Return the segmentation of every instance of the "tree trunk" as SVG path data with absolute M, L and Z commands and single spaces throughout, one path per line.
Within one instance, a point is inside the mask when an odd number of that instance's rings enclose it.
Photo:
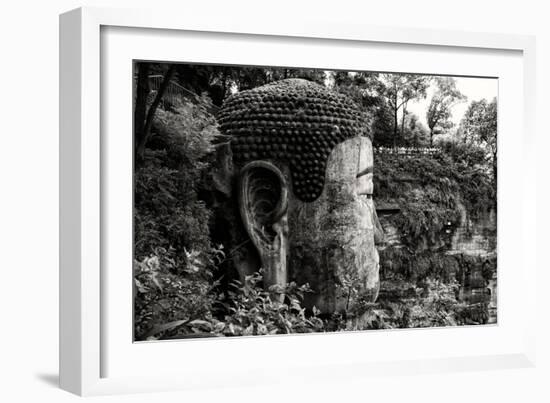
M 158 106 L 164 94 L 175 71 L 175 65 L 171 65 L 168 70 L 165 74 L 162 82 L 157 92 L 156 96 L 149 109 L 147 113 L 147 117 L 144 125 L 142 133 L 138 140 L 138 143 L 136 151 L 136 162 L 140 163 L 143 159 L 143 157 L 145 146 L 150 138 L 152 125 L 154 118 L 155 113 Z
M 394 108 L 394 121 L 393 140 L 393 147 L 396 148 L 397 139 L 398 131 L 398 109 L 396 108 Z
M 434 132 L 433 128 L 430 128 L 430 147 L 433 147 L 433 136 Z
M 402 114 L 401 131 L 401 137 L 404 138 L 404 126 L 405 122 L 406 110 L 407 103 L 406 102 L 403 106 Z
M 136 90 L 136 94 L 134 114 L 134 145 L 135 151 L 137 154 L 137 149 L 143 135 L 143 131 L 145 123 L 146 114 L 147 100 L 150 90 L 148 75 L 149 75 L 149 63 L 142 62 L 138 64 L 138 68 Z

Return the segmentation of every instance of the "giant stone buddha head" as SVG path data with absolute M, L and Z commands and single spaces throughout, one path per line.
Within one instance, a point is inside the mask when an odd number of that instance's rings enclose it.
M 242 264 L 241 275 L 249 274 L 261 266 L 264 270 L 264 282 L 267 287 L 294 281 L 299 284 L 309 283 L 314 292 L 306 295 L 305 305 L 310 308 L 315 307 L 326 313 L 350 309 L 360 300 L 368 302 L 376 300 L 379 288 L 379 267 L 375 241 L 379 227 L 372 199 L 373 151 L 368 125 L 355 103 L 345 96 L 312 82 L 300 79 L 287 79 L 235 94 L 226 100 L 219 115 L 221 132 L 230 136 L 234 167 L 238 170 L 237 188 L 240 217 L 259 257 L 259 262 Z

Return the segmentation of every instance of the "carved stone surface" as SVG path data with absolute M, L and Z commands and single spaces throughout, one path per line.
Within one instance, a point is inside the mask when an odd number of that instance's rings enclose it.
M 235 167 L 240 169 L 238 182 L 239 208 L 244 226 L 257 251 L 265 271 L 264 280 L 266 286 L 282 285 L 288 281 L 295 281 L 299 284 L 309 283 L 314 292 L 306 296 L 305 305 L 309 308 L 315 307 L 326 313 L 351 309 L 360 301 L 375 301 L 379 290 L 378 257 L 374 242 L 378 221 L 372 199 L 372 178 L 373 150 L 367 127 L 357 106 L 346 97 L 317 84 L 299 79 L 289 79 L 239 93 L 229 98 L 222 108 L 219 117 L 222 133 L 232 136 L 231 145 Z M 251 265 L 241 261 L 244 273 L 249 273 Z
M 364 135 L 369 135 L 368 128 L 357 106 L 343 95 L 329 90 L 322 86 L 303 79 L 287 79 L 239 93 L 227 99 L 219 116 L 220 128 L 223 133 L 234 136 L 231 144 L 236 162 L 243 162 L 261 159 L 275 159 L 287 162 L 291 169 L 292 180 L 296 196 L 305 202 L 315 200 L 321 193 L 324 183 L 324 174 L 327 159 L 332 149 L 339 143 L 348 138 Z
M 372 165 L 372 148 L 370 139 L 363 137 L 355 137 L 336 146 L 329 158 L 326 175 L 326 184 L 319 198 L 311 203 L 294 202 L 289 204 L 288 220 L 289 224 L 289 278 L 300 284 L 308 281 L 316 293 L 306 297 L 306 303 L 309 307 L 314 305 L 324 312 L 330 312 L 351 309 L 360 298 L 368 302 L 376 300 L 379 289 L 379 269 L 378 254 L 374 243 L 376 215 L 372 199 L 372 175 L 356 178 L 357 172 Z

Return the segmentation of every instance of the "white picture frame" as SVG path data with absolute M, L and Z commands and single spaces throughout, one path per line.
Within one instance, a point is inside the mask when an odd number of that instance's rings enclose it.
M 276 22 L 192 15 L 175 15 L 162 11 L 80 8 L 60 16 L 60 386 L 78 395 L 90 395 L 289 382 L 296 377 L 313 380 L 354 378 L 382 373 L 392 375 L 425 372 L 474 370 L 533 366 L 535 361 L 534 328 L 535 296 L 526 279 L 536 277 L 535 255 L 528 246 L 528 234 L 535 232 L 534 194 L 536 173 L 534 156 L 535 38 L 528 36 L 376 27 L 346 23 L 309 20 L 290 16 L 283 26 Z M 130 59 L 174 60 L 165 49 L 182 40 L 196 50 L 192 61 L 182 55 L 180 61 L 273 64 L 277 54 L 267 49 L 245 55 L 239 43 L 249 49 L 288 46 L 287 59 L 306 48 L 313 67 L 359 68 L 366 64 L 355 63 L 351 52 L 387 52 L 388 71 L 408 71 L 424 69 L 424 73 L 490 75 L 492 69 L 503 72 L 499 96 L 499 173 L 504 179 L 499 181 L 499 324 L 493 327 L 410 330 L 333 334 L 137 343 L 128 338 L 128 296 L 131 291 L 117 288 L 132 272 L 112 277 L 110 259 L 128 259 L 122 252 L 115 256 L 110 241 L 118 233 L 126 246 L 132 242 L 126 225 L 132 211 L 128 201 L 128 165 L 132 152 L 121 158 L 120 169 L 113 165 L 113 152 L 125 150 L 130 114 L 110 120 L 115 113 L 109 110 L 122 96 L 121 109 L 131 105 L 131 76 L 121 80 Z M 429 52 L 441 52 L 459 61 L 471 54 L 487 63 L 467 68 L 462 61 L 448 69 Z M 420 65 L 410 67 L 399 61 L 400 54 L 423 53 L 438 71 L 427 71 Z M 221 40 L 227 40 L 232 50 L 205 61 L 203 54 Z M 323 61 L 316 45 L 339 55 L 339 61 Z M 143 51 L 136 51 L 130 42 L 140 31 Z M 118 142 L 108 135 L 116 127 L 125 133 Z M 211 357 L 231 364 L 208 365 Z M 291 358 L 280 357 L 282 351 L 294 351 Z M 505 112 L 514 107 L 520 111 L 513 117 Z M 521 300 L 521 318 L 513 302 Z M 458 340 L 466 341 L 456 347 L 444 347 Z M 372 70 L 383 69 L 384 63 L 370 66 Z M 112 193 L 118 191 L 127 193 L 120 199 Z M 118 206 L 110 206 L 114 199 L 123 200 Z M 191 44 L 206 37 L 201 46 Z M 419 346 L 414 353 L 409 345 Z M 120 302 L 112 295 L 121 295 Z

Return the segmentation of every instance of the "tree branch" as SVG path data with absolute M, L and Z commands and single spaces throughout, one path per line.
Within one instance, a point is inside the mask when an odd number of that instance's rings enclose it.
M 145 148 L 145 146 L 149 139 L 151 134 L 151 130 L 154 118 L 155 113 L 175 71 L 175 66 L 176 65 L 172 64 L 164 75 L 163 80 L 151 105 L 148 111 L 143 130 L 138 143 L 136 153 L 136 157 L 137 161 L 141 161 L 143 159 L 143 155 Z

